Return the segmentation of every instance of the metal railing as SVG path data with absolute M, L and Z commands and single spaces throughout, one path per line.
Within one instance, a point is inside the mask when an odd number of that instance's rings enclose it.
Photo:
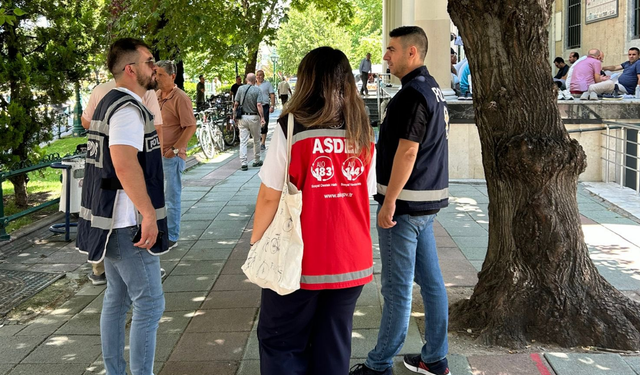
M 59 203 L 60 198 L 53 199 L 38 205 L 8 216 L 5 216 L 3 199 L 3 192 L 1 187 L 2 183 L 12 177 L 28 173 L 34 171 L 50 167 L 53 164 L 61 161 L 62 157 L 57 153 L 55 154 L 47 155 L 36 164 L 32 164 L 29 162 L 23 162 L 18 165 L 18 169 L 12 170 L 5 172 L 0 172 L 0 241 L 6 241 L 10 239 L 10 236 L 6 233 L 6 228 L 10 222 L 30 214 L 39 210 Z
M 603 180 L 607 183 L 612 182 L 618 183 L 622 187 L 631 187 L 631 185 L 626 172 L 631 171 L 635 179 L 634 183 L 636 194 L 640 194 L 640 157 L 638 156 L 640 149 L 640 144 L 638 136 L 635 136 L 636 140 L 629 139 L 628 135 L 630 130 L 640 133 L 640 124 L 630 123 L 625 123 L 617 121 L 603 121 L 605 127 L 602 133 L 604 140 L 601 146 L 604 155 L 600 158 L 604 161 L 604 176 Z

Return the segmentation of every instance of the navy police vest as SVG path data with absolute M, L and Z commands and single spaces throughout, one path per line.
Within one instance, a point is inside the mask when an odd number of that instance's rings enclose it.
M 436 81 L 424 66 L 408 74 L 415 76 L 409 80 L 389 103 L 386 116 L 381 126 L 380 137 L 386 136 L 385 128 L 393 126 L 394 112 L 394 101 L 402 91 L 411 88 L 417 91 L 424 99 L 428 116 L 427 123 L 422 125 L 427 128 L 425 136 L 420 145 L 412 174 L 398 197 L 396 204 L 396 214 L 406 214 L 436 210 L 447 206 L 449 194 L 448 187 L 448 142 L 449 120 L 447 106 L 441 91 Z M 384 142 L 379 142 L 376 167 L 378 193 L 373 197 L 378 203 L 383 203 L 391 174 L 391 170 L 396 149 L 385 149 Z M 415 100 L 421 100 L 418 96 Z
M 117 89 L 111 89 L 99 103 L 94 113 L 88 133 L 87 152 L 82 192 L 81 206 L 78 223 L 77 247 L 79 251 L 88 254 L 88 262 L 95 263 L 102 261 L 105 255 L 107 241 L 113 229 L 113 220 L 116 198 L 122 186 L 116 175 L 109 150 L 109 125 L 112 115 L 118 110 L 129 104 L 140 111 L 144 124 L 144 140 L 143 151 L 139 152 L 137 157 L 144 174 L 147 192 L 156 211 L 158 230 L 165 233 L 149 251 L 156 256 L 168 250 L 168 234 L 164 194 L 161 146 L 154 126 L 153 115 L 131 95 Z M 138 216 L 138 224 L 142 220 Z

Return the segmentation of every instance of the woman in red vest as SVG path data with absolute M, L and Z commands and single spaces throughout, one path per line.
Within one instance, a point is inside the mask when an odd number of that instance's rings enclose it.
M 301 221 L 304 252 L 302 263 L 301 289 L 283 297 L 268 289 L 263 289 L 258 329 L 261 375 L 314 374 L 348 375 L 351 350 L 352 321 L 356 302 L 365 284 L 372 280 L 373 269 L 369 198 L 375 191 L 374 146 L 372 132 L 363 102 L 359 95 L 347 57 L 339 50 L 328 47 L 320 47 L 308 53 L 303 59 L 298 69 L 296 91 L 280 116 L 264 164 L 259 174 L 262 182 L 258 196 L 251 244 L 260 239 L 273 219 L 280 199 L 287 159 L 287 121 L 289 113 L 295 117 L 289 173 L 291 182 L 301 191 L 303 199 Z

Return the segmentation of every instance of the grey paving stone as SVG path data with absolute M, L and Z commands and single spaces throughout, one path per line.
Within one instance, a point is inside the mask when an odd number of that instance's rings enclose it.
M 90 365 L 86 366 L 86 370 L 83 375 L 105 375 L 106 371 L 104 367 L 104 363 L 101 356 Z M 129 353 L 127 345 L 125 349 L 124 357 L 127 362 L 126 371 L 126 375 L 131 373 L 129 366 Z M 153 368 L 155 375 L 160 372 L 164 364 L 163 362 L 154 361 L 154 368 Z
M 11 337 L 0 337 L 0 363 L 5 364 L 19 363 L 20 362 L 45 339 L 45 336 L 15 336 Z
M 174 334 L 158 334 L 157 336 L 155 357 L 155 361 L 162 362 L 166 362 L 169 358 L 174 348 L 181 337 L 182 333 L 176 333 Z M 125 358 L 129 358 L 128 352 Z
M 244 355 L 243 362 L 250 360 L 260 360 L 259 351 L 259 343 L 256 332 L 255 330 L 250 333 Z
M 585 374 L 594 375 L 637 375 L 619 354 L 601 354 L 579 353 L 545 353 L 545 357 L 557 375 L 581 375 Z
M 475 260 L 483 261 L 486 257 L 487 249 L 486 247 L 466 247 L 462 252 L 466 258 L 470 261 Z
M 59 273 L 68 273 L 76 271 L 82 267 L 82 263 L 45 263 L 41 264 L 34 264 L 27 269 L 30 271 L 36 272 Z
M 478 280 L 477 277 L 477 271 L 468 260 L 462 260 L 440 259 L 439 262 L 446 287 L 469 286 L 471 287 L 476 285 Z
M 181 223 L 180 227 L 181 231 L 184 230 L 190 230 L 201 229 L 203 230 L 207 228 L 210 224 L 210 222 L 206 221 L 187 221 L 183 223 Z
M 181 218 L 181 222 L 192 221 L 210 221 L 214 219 L 218 213 L 216 212 L 211 212 L 209 213 L 197 214 L 193 214 L 185 213 Z
M 85 284 L 77 293 L 76 291 L 76 296 L 96 296 L 103 292 L 106 288 L 106 285 L 96 286 L 95 286 L 91 284 Z
M 180 334 L 185 330 L 191 319 L 195 315 L 195 311 L 189 310 L 184 310 L 180 311 L 165 311 L 160 321 L 159 326 L 157 333 L 159 334 Z
M 102 310 L 104 296 L 104 292 L 99 295 L 94 297 L 93 301 L 84 308 L 80 313 L 81 314 L 100 314 Z
M 539 366 L 543 366 L 547 371 L 551 371 L 543 355 L 536 353 L 530 354 L 491 355 L 481 356 L 469 356 L 467 359 L 474 373 L 481 373 L 489 375 L 506 374 L 537 374 L 541 372 Z
M 364 285 L 363 289 L 356 303 L 356 306 L 381 306 L 381 302 L 382 300 L 379 294 L 378 287 L 375 282 L 371 282 Z
M 224 261 L 229 257 L 232 252 L 232 247 L 228 247 L 226 248 L 193 248 L 186 253 L 182 259 L 184 261 L 190 262 L 199 261 L 216 261 L 220 262 Z
M 240 293 L 236 291 L 211 291 L 210 293 L 201 307 L 202 310 L 214 309 L 249 308 L 258 307 L 260 304 L 261 289 L 257 288 L 244 291 Z
M 173 271 L 179 262 L 177 261 L 166 261 L 161 259 L 161 261 L 160 265 L 165 271 L 167 275 L 173 274 L 172 273 Z
M 239 371 L 238 369 L 237 375 L 255 375 L 260 373 L 260 364 L 259 360 L 255 359 L 244 359 L 240 364 Z
M 179 243 L 177 248 L 172 249 L 167 253 L 164 254 L 160 256 L 161 261 L 166 261 L 177 262 L 181 260 L 189 250 L 185 248 L 180 248 L 183 242 L 193 243 L 193 241 L 184 241 Z
M 222 240 L 218 241 L 210 240 L 203 240 L 196 241 L 191 248 L 191 250 L 198 250 L 223 249 L 232 250 L 236 245 L 237 241 L 233 240 L 229 241 L 230 240 Z
M 55 264 L 80 264 L 85 263 L 87 259 L 85 255 L 77 251 L 73 250 L 59 250 L 47 256 L 43 257 L 32 258 L 27 261 L 21 263 Z
M 375 306 L 357 306 L 354 312 L 353 323 L 353 329 L 375 329 L 379 328 L 382 314 L 382 309 L 380 305 Z
M 243 275 L 220 275 L 217 280 L 214 286 L 213 290 L 218 291 L 230 290 L 235 291 L 255 290 L 260 288 L 252 283 Z
M 206 291 L 210 290 L 216 280 L 216 277 L 205 275 L 184 275 L 186 276 L 169 275 L 165 280 L 163 284 L 163 290 L 166 292 L 185 292 Z
M 234 223 L 237 225 L 229 226 L 221 226 L 217 224 L 216 225 L 212 224 L 211 226 L 206 229 L 200 238 L 204 240 L 211 239 L 238 239 L 242 234 L 245 228 Z
M 171 362 L 200 362 L 219 361 L 223 360 L 230 361 L 238 361 L 242 358 L 249 334 L 249 332 L 211 332 L 207 333 L 184 333 L 170 357 L 169 361 L 167 365 Z
M 593 261 L 594 265 L 596 266 L 600 274 L 617 289 L 623 291 L 632 291 L 640 289 L 640 272 L 636 269 L 630 268 L 619 262 L 614 260 L 607 260 L 599 259 Z
M 461 252 L 459 248 L 455 247 L 437 247 L 438 254 L 438 258 L 441 259 L 460 260 L 464 260 L 466 259 L 465 255 Z
M 481 271 L 484 261 L 476 261 L 472 260 L 470 261 L 469 261 L 475 269 L 479 272 Z
M 187 327 L 186 332 L 209 332 L 232 331 L 249 331 L 252 329 L 254 320 L 256 316 L 257 308 L 237 308 L 235 309 L 220 309 L 198 310 L 193 318 Z
M 222 269 L 221 274 L 225 275 L 228 274 L 244 274 L 241 268 L 245 261 L 245 259 L 231 259 L 227 260 Z
M 187 260 L 183 260 L 177 264 L 171 275 L 207 275 L 216 276 L 221 273 L 224 263 L 221 261 Z
M 366 358 L 369 351 L 375 347 L 377 340 L 379 329 L 354 329 L 352 335 L 352 358 Z M 399 354 L 401 355 L 420 352 L 423 344 L 420 333 L 413 317 L 410 322 L 406 340 Z
M 458 246 L 454 240 L 449 236 L 447 235 L 448 236 L 439 237 L 435 237 L 436 241 L 436 244 L 438 248 L 442 247 L 443 248 L 458 248 Z
M 77 314 L 69 320 L 69 321 L 56 331 L 56 335 L 100 335 L 100 314 Z
M 42 344 L 35 349 L 29 356 L 24 359 L 22 363 L 69 363 L 86 364 L 91 363 L 101 354 L 101 345 L 99 336 L 89 336 L 85 335 L 69 336 L 61 336 L 58 335 L 50 337 Z
M 97 298 L 93 295 L 76 295 L 56 309 L 52 313 L 52 315 L 60 315 L 58 314 L 67 315 L 74 315 L 78 313 L 82 310 L 93 301 Z
M 0 375 L 4 375 L 8 374 L 10 370 L 14 367 L 14 364 L 0 364 Z
M 460 375 L 475 375 L 471 368 L 467 359 L 464 355 L 448 354 L 447 357 L 451 374 Z
M 239 363 L 235 361 L 219 361 L 217 362 L 168 362 L 160 373 L 160 375 L 209 375 L 213 374 L 220 375 L 235 375 L 238 369 Z M 253 375 L 260 373 L 258 372 Z
M 244 242 L 246 243 L 241 243 L 240 244 L 241 240 L 238 241 L 238 246 L 233 250 L 229 256 L 229 259 L 237 259 L 246 260 L 249 250 L 248 240 Z
M 178 241 L 184 241 L 188 240 L 191 241 L 197 241 L 201 237 L 204 232 L 204 229 L 181 229 L 180 234 Z
M 72 315 L 49 315 L 44 315 L 37 318 L 25 326 L 22 326 L 25 328 L 19 332 L 18 335 L 35 336 L 48 336 L 52 334 L 60 327 L 71 319 Z
M 57 375 L 83 375 L 87 366 L 80 364 L 55 364 L 47 363 L 45 364 L 19 364 L 8 374 L 13 375 L 32 375 L 36 374 Z
M 638 374 L 640 374 L 640 357 L 638 356 L 629 357 L 625 356 L 626 357 L 622 357 L 627 364 Z
M 170 293 L 166 292 L 164 293 L 165 299 L 165 311 L 178 311 L 189 310 L 194 311 L 198 309 L 206 299 L 207 293 L 206 291 L 202 291 L 198 292 L 180 292 Z
M 457 237 L 453 239 L 457 246 L 464 252 L 466 248 L 473 247 L 488 247 L 488 236 L 484 237 Z
M 4 325 L 0 325 L 0 337 L 9 337 L 14 335 L 18 333 L 27 326 L 23 325 L 13 324 L 6 324 Z
M 455 237 L 477 237 L 488 236 L 488 232 L 477 223 L 471 219 L 470 221 L 466 221 L 462 223 L 457 225 L 447 226 L 447 231 L 455 240 Z

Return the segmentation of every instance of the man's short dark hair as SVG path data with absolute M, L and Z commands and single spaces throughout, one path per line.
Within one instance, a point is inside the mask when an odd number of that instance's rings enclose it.
M 570 55 L 570 57 L 575 57 L 577 59 L 579 58 L 579 54 L 576 52 L 571 52 Z
M 203 75 L 199 75 L 199 79 L 202 79 L 204 76 Z
M 557 57 L 554 59 L 554 63 L 556 63 L 560 64 L 560 63 L 564 64 L 565 62 L 565 60 L 561 57 Z
M 239 74 L 238 76 L 237 74 L 236 79 L 238 78 L 242 78 Z
M 640 55 L 640 49 L 639 49 L 636 47 L 633 47 L 629 48 L 629 51 L 633 50 Z
M 150 49 L 150 47 L 140 39 L 130 38 L 122 38 L 117 40 L 110 46 L 107 57 L 107 65 L 108 69 L 112 74 L 117 79 L 121 74 L 126 64 L 134 62 L 135 61 L 129 61 L 135 58 L 131 55 L 136 55 L 139 47 Z
M 451 49 L 451 55 L 452 55 L 456 54 L 455 50 L 452 48 Z
M 403 42 L 403 46 L 405 47 L 412 45 L 416 47 L 420 56 L 421 60 L 425 59 L 428 48 L 428 39 L 423 29 L 417 26 L 403 26 L 395 29 L 390 32 L 389 35 L 392 38 L 401 38 Z

